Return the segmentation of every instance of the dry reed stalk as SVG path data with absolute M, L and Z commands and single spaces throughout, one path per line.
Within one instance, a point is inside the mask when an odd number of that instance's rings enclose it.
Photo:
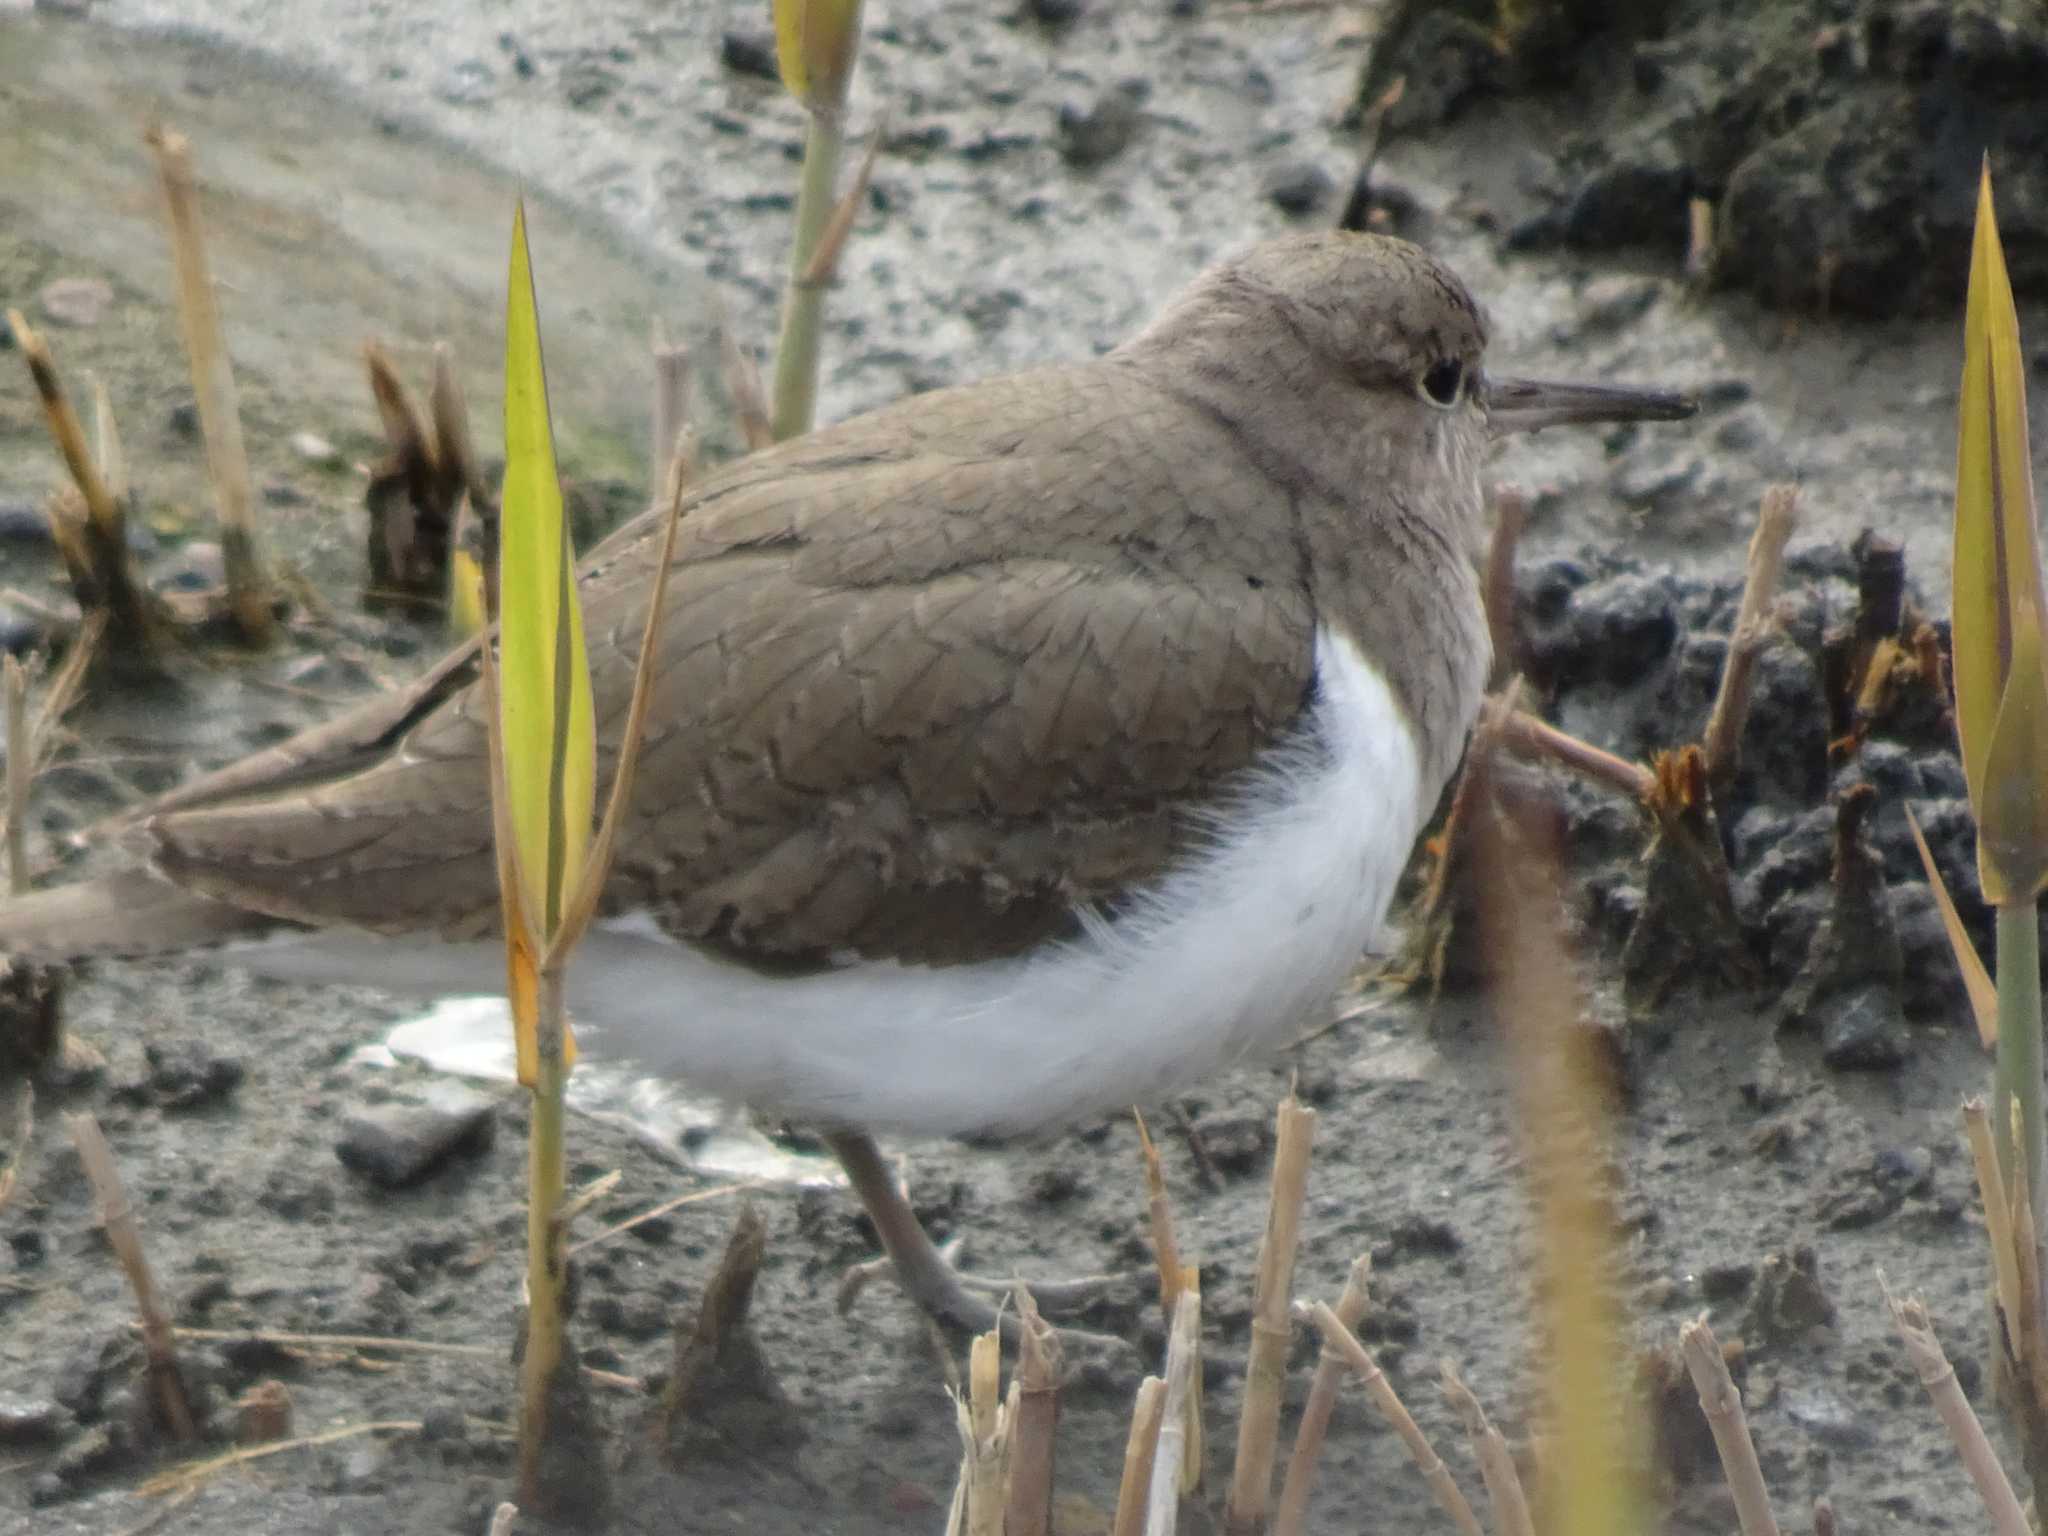
M 34 768 L 34 750 L 28 719 L 26 670 L 16 656 L 9 654 L 4 659 L 6 726 L 6 822 L 5 831 L 9 890 L 16 896 L 26 893 L 30 880 L 27 847 L 27 809 Z
M 229 608 L 244 638 L 254 644 L 266 641 L 275 626 L 274 589 L 263 560 L 255 527 L 255 499 L 239 415 L 235 382 L 206 258 L 189 143 L 183 134 L 152 124 L 143 137 L 155 154 L 163 188 L 177 279 L 178 309 L 219 518 Z
M 1014 1296 L 1020 1315 L 1018 1360 L 1013 1373 L 1010 1437 L 1010 1476 L 1003 1530 L 1006 1536 L 1051 1536 L 1061 1353 L 1057 1333 L 1042 1319 L 1028 1287 L 1019 1286 Z
M 1169 1331 L 1161 1418 L 1150 1472 L 1144 1536 L 1174 1536 L 1189 1456 L 1199 1460 L 1201 1449 L 1198 1418 L 1193 1434 L 1189 1429 L 1190 1412 L 1199 1389 L 1201 1294 L 1198 1286 L 1188 1285 L 1180 1292 Z
M 1267 1220 L 1255 1284 L 1250 1344 L 1232 1480 L 1226 1507 L 1226 1529 L 1244 1536 L 1262 1530 L 1266 1524 L 1292 1328 L 1292 1286 L 1316 1120 L 1315 1111 L 1301 1105 L 1291 1089 L 1278 1107 L 1275 1154 Z
M 734 406 L 736 420 L 749 450 L 756 451 L 770 446 L 775 440 L 767 399 L 759 371 L 753 359 L 740 347 L 728 326 L 720 324 L 719 331 L 722 372 Z
M 31 1146 L 34 1126 L 34 1095 L 31 1081 L 24 1077 L 18 1084 L 10 1117 L 14 1123 L 14 1132 L 6 1166 L 0 1169 L 0 1211 L 4 1211 L 20 1184 L 20 1173 Z
M 486 1536 L 509 1536 L 513 1529 L 519 1512 L 517 1506 L 509 1501 L 504 1501 L 497 1506 L 492 1515 L 487 1530 Z
M 1997 998 L 1995 986 L 1965 928 L 1909 802 L 1902 806 L 1909 830 L 1938 908 L 1942 923 L 1961 976 L 1983 1047 L 1988 1051 L 1996 1048 L 1998 1033 Z
M 1521 1480 L 1506 1439 L 1492 1423 L 1479 1400 L 1447 1362 L 1442 1367 L 1442 1386 L 1445 1396 L 1464 1423 L 1487 1492 L 1497 1536 L 1535 1536 L 1535 1528 Z
M 178 1360 L 171 1325 L 158 1299 L 138 1228 L 127 1201 L 113 1155 L 94 1118 L 88 1113 L 73 1113 L 65 1120 L 99 1205 L 103 1228 L 136 1298 L 151 1386 L 166 1428 L 176 1441 L 195 1439 L 196 1429 Z
M 417 1433 L 423 1428 L 420 1420 L 386 1420 L 356 1423 L 293 1439 L 237 1448 L 217 1456 L 183 1464 L 150 1478 L 135 1490 L 141 1496 L 154 1496 L 185 1490 L 226 1469 L 294 1450 L 318 1447 L 367 1434 L 392 1433 Z
M 1500 682 L 1515 674 L 1518 653 L 1514 577 L 1519 543 L 1527 522 L 1528 500 L 1519 487 L 1503 485 L 1495 487 L 1493 498 L 1495 521 L 1482 578 L 1482 596 L 1493 649 L 1492 677 Z
M 1160 1376 L 1146 1376 L 1136 1392 L 1117 1503 L 1110 1536 L 1142 1536 L 1149 1500 L 1151 1471 L 1162 1421 L 1166 1383 Z
M 368 1350 L 401 1354 L 448 1356 L 501 1360 L 504 1352 L 499 1347 L 373 1335 L 309 1333 L 254 1329 L 218 1329 L 174 1325 L 170 1333 L 179 1341 L 255 1343 L 295 1352 L 318 1352 L 338 1360 Z M 639 1378 L 584 1365 L 583 1374 L 592 1382 L 625 1391 L 641 1392 L 646 1384 Z M 357 1359 L 356 1364 L 374 1363 Z
M 1798 489 L 1792 484 L 1772 484 L 1763 493 L 1756 528 L 1747 552 L 1745 582 L 1714 702 L 1702 740 L 1708 779 L 1716 788 L 1724 788 L 1732 778 L 1739 762 L 1740 744 L 1749 711 L 1755 663 L 1772 628 L 1772 610 L 1781 575 L 1784 551 L 1797 519 Z
M 128 553 L 125 512 L 88 450 L 82 427 L 63 387 L 47 344 L 17 310 L 8 310 L 7 318 L 36 388 L 48 428 L 86 510 L 83 520 L 65 511 L 61 501 L 52 505 L 51 528 L 82 611 L 104 610 L 117 657 L 142 661 L 156 652 L 168 628 L 162 600 L 136 580 Z
M 671 342 L 658 317 L 651 328 L 650 347 L 653 366 L 653 386 L 650 405 L 650 477 L 657 492 L 669 484 L 675 462 L 678 440 L 690 420 L 690 353 L 686 344 Z
M 1001 1329 L 996 1327 L 972 1340 L 966 1398 L 955 1395 L 956 1421 L 962 1443 L 962 1461 L 946 1526 L 947 1536 L 1003 1536 L 1010 1466 L 1010 1427 L 1016 1399 L 1016 1385 L 1013 1381 L 1011 1402 L 1005 1404 L 1000 1395 L 1001 1357 Z
M 1954 1373 L 1936 1337 L 1925 1305 L 1916 1298 L 1896 1299 L 1880 1274 L 1880 1288 L 1915 1371 L 1952 1437 L 1999 1536 L 2029 1536 L 2030 1527 L 2024 1511 Z
M 1649 768 L 1627 761 L 1564 732 L 1518 708 L 1503 715 L 1498 728 L 1498 742 L 1523 758 L 1553 761 L 1582 777 L 1636 800 L 1647 802 L 1656 790 L 1656 776 Z
M 1326 1343 L 1360 1376 L 1376 1407 L 1401 1439 L 1434 1495 L 1464 1536 L 1485 1536 L 1475 1514 L 1449 1471 L 1378 1366 L 1374 1357 L 1325 1302 L 1307 1303 L 1302 1315 L 1322 1333 Z
M 850 184 L 837 200 L 820 234 L 817 245 L 797 282 L 800 287 L 821 288 L 835 280 L 839 262 L 861 202 L 866 196 L 885 136 L 886 124 L 878 124 L 870 136 L 868 146 Z
M 1961 1112 L 1983 1206 L 1993 1263 L 1995 1292 L 2005 1338 L 1996 1345 L 2004 1354 L 2016 1340 L 2020 1290 L 2020 1273 L 2011 1224 L 2011 1208 L 1992 1138 L 1988 1113 L 1981 1098 L 1972 1097 L 1963 1102 Z
M 1305 1530 L 1308 1505 L 1314 1482 L 1315 1471 L 1341 1384 L 1349 1368 L 1343 1358 L 1325 1341 L 1302 1412 L 1271 1528 L 1271 1536 L 1298 1536 Z M 1356 1331 L 1369 1305 L 1370 1256 L 1362 1255 L 1354 1260 L 1334 1312 L 1346 1328 Z
M 1741 1396 L 1729 1372 L 1723 1352 L 1704 1315 L 1680 1327 L 1679 1348 L 1696 1389 L 1730 1487 L 1743 1536 L 1780 1536 L 1744 1411 Z
M 1171 1205 L 1164 1179 L 1162 1160 L 1141 1113 L 1133 1109 L 1145 1172 L 1148 1214 L 1158 1274 L 1162 1313 L 1171 1323 L 1185 1273 L 1178 1251 Z
M 1688 201 L 1688 240 L 1684 271 L 1688 280 L 1698 283 L 1706 281 L 1712 274 L 1714 246 L 1714 206 L 1707 198 L 1695 197 Z
M 676 1197 L 620 1221 L 570 1246 L 566 1251 L 570 1257 L 625 1233 L 640 1225 L 684 1206 L 767 1187 L 774 1181 L 754 1180 L 725 1185 Z

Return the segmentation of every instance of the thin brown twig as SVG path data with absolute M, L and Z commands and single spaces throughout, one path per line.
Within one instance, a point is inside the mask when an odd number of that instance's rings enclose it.
M 400 1337 L 368 1335 L 309 1333 L 254 1329 L 214 1329 L 174 1325 L 170 1332 L 175 1339 L 194 1342 L 242 1342 L 262 1344 L 287 1350 L 338 1353 L 371 1350 L 395 1353 L 463 1357 L 493 1360 L 503 1358 L 502 1348 Z M 646 1383 L 637 1377 L 586 1366 L 582 1372 L 594 1382 L 621 1390 L 637 1392 L 644 1390 Z
M 1747 556 L 1745 582 L 1714 702 L 1702 739 L 1708 782 L 1722 788 L 1732 779 L 1739 761 L 1741 739 L 1749 711 L 1755 663 L 1771 631 L 1773 607 L 1781 573 L 1785 547 L 1796 523 L 1798 488 L 1781 482 L 1765 489 Z
M 1248 1536 L 1266 1527 L 1289 1347 L 1293 1332 L 1291 1308 L 1294 1271 L 1316 1120 L 1315 1111 L 1300 1104 L 1291 1089 L 1278 1108 L 1275 1155 L 1266 1229 L 1262 1241 L 1254 1293 L 1251 1337 L 1232 1480 L 1226 1508 L 1226 1529 Z
M 1298 1536 L 1304 1531 L 1316 1466 L 1343 1379 L 1350 1366 L 1326 1341 L 1322 1348 L 1303 1410 L 1271 1527 L 1271 1536 Z M 1334 1312 L 1345 1327 L 1356 1331 L 1369 1305 L 1370 1256 L 1362 1255 L 1354 1261 Z
M 1133 1113 L 1139 1137 L 1146 1181 L 1148 1213 L 1158 1275 L 1162 1313 L 1171 1320 L 1183 1281 L 1184 1270 L 1177 1246 L 1171 1203 L 1166 1188 L 1161 1157 L 1151 1138 L 1142 1113 L 1134 1108 Z
M 1362 1380 L 1377 1407 L 1400 1438 L 1443 1509 L 1449 1514 L 1463 1536 L 1485 1536 L 1475 1514 L 1449 1471 L 1403 1403 L 1369 1351 L 1326 1303 L 1319 1301 L 1304 1306 L 1304 1315 Z
M 642 1211 L 573 1244 L 566 1251 L 572 1256 L 603 1243 L 684 1206 L 765 1188 L 775 1181 L 763 1179 L 724 1185 L 679 1196 Z
M 1631 763 L 1575 737 L 1520 709 L 1505 714 L 1498 726 L 1498 741 L 1521 757 L 1555 762 L 1585 778 L 1634 799 L 1647 802 L 1657 786 L 1654 772 L 1639 764 Z
M 1527 522 L 1528 500 L 1519 487 L 1503 485 L 1495 487 L 1493 503 L 1495 521 L 1483 574 L 1482 593 L 1493 653 L 1493 676 L 1498 681 L 1517 673 L 1517 635 L 1514 576 L 1519 543 Z
M 1909 802 L 1902 808 L 1937 907 L 1969 1001 L 1983 1048 L 1995 1050 L 1998 1036 L 1997 988 L 1970 938 Z
M 1714 1439 L 1744 1536 L 1779 1536 L 1779 1530 L 1744 1413 L 1741 1396 L 1731 1377 L 1722 1348 L 1703 1314 L 1680 1328 L 1679 1347 Z
M 92 1114 L 76 1113 L 66 1116 L 67 1125 L 99 1205 L 103 1228 L 135 1295 L 152 1389 L 168 1431 L 176 1441 L 195 1439 L 196 1429 L 178 1361 L 171 1325 L 158 1298 L 140 1236 L 111 1151 Z
M 835 203 L 808 263 L 797 281 L 800 286 L 816 287 L 832 283 L 861 202 L 866 196 L 885 135 L 886 121 L 877 124 L 870 136 L 869 143 L 850 185 Z
M 423 1426 L 418 1420 L 383 1420 L 344 1425 L 318 1433 L 292 1439 L 236 1448 L 223 1454 L 174 1467 L 144 1482 L 136 1491 L 142 1496 L 155 1496 L 196 1486 L 215 1474 L 234 1466 L 295 1450 L 318 1447 L 367 1434 L 382 1433 L 418 1433 Z

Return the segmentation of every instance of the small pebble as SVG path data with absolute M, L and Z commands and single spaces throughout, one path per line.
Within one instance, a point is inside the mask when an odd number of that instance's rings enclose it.
M 0 1444 L 15 1446 L 49 1442 L 59 1438 L 69 1417 L 57 1402 L 48 1398 L 34 1398 L 14 1393 L 0 1393 Z
M 1063 105 L 1058 112 L 1057 133 L 1061 158 L 1077 169 L 1091 169 L 1110 161 L 1130 143 L 1140 119 L 1138 102 L 1132 93 L 1122 88 L 1112 88 L 1091 106 Z
M 337 469 L 343 467 L 343 456 L 333 443 L 312 431 L 299 431 L 290 437 L 289 444 L 295 454 L 303 461 L 318 468 Z
M 735 73 L 776 82 L 780 79 L 774 34 L 769 29 L 730 29 L 721 37 L 721 62 Z
M 308 499 L 304 493 L 289 482 L 275 480 L 266 483 L 261 490 L 264 503 L 271 506 L 284 507 L 303 505 Z
M 476 1154 L 489 1147 L 496 1127 L 492 1099 L 460 1084 L 433 1083 L 418 1102 L 363 1105 L 346 1116 L 336 1148 L 338 1159 L 352 1171 L 383 1188 L 404 1188 L 426 1179 L 457 1154 Z
M 175 404 L 168 413 L 166 424 L 172 435 L 190 440 L 196 440 L 201 429 L 196 401 L 187 399 Z
M 1081 17 L 1085 10 L 1084 0 L 1027 0 L 1026 13 L 1034 20 L 1043 25 L 1053 27 L 1070 25 Z
M 1332 177 L 1319 165 L 1311 161 L 1278 167 L 1267 175 L 1263 186 L 1264 195 L 1282 211 L 1292 217 L 1303 217 L 1316 213 L 1325 205 L 1334 188 Z
M 104 316 L 114 299 L 112 286 L 103 280 L 92 278 L 60 278 L 46 285 L 39 293 L 40 307 L 50 320 L 59 324 L 81 328 L 96 325 Z
M 46 547 L 54 541 L 48 517 L 33 503 L 25 499 L 0 497 L 0 543 Z
M 116 1085 L 113 1096 L 125 1102 L 150 1104 L 175 1112 L 206 1107 L 224 1100 L 244 1079 L 244 1066 L 238 1058 L 213 1053 L 197 1041 L 167 1041 L 145 1044 L 146 1075 L 141 1079 Z
M 250 1387 L 236 1403 L 236 1440 L 241 1445 L 264 1444 L 289 1438 L 292 1433 L 293 1419 L 292 1400 L 284 1383 L 271 1377 Z

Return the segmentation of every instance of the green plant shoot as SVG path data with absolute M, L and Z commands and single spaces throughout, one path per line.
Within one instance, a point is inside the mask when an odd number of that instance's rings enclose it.
M 592 696 L 570 538 L 556 466 L 523 204 L 515 214 L 508 293 L 505 374 L 505 470 L 500 528 L 499 725 L 503 750 L 503 815 L 514 879 L 506 882 L 508 951 L 523 1082 L 532 1063 L 532 1015 L 520 1004 L 533 993 L 540 964 L 562 931 L 564 913 L 585 872 L 595 800 L 595 733 Z
M 2037 1220 L 2042 1207 L 2041 1003 L 2036 898 L 2048 881 L 2048 668 L 2044 668 L 2044 603 L 2036 511 L 2028 452 L 2024 362 L 2013 296 L 1998 234 L 1987 159 L 1980 181 L 1965 321 L 1965 354 L 1959 406 L 1953 565 L 1953 659 L 1958 739 L 1978 834 L 1979 885 L 1997 912 L 1998 1051 L 1995 1138 L 2009 1173 L 2023 1165 Z M 2015 1157 L 2011 1138 L 2016 1117 L 2023 1157 Z

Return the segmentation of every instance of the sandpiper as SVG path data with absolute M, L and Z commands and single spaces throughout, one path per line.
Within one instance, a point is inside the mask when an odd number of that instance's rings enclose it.
M 1485 370 L 1486 323 L 1458 278 L 1416 246 L 1384 237 L 1327 232 L 1268 241 L 1205 272 L 1141 333 L 1101 358 L 927 393 L 756 454 L 704 479 L 687 494 L 637 791 L 599 925 L 571 968 L 570 1006 L 587 1048 L 825 1130 L 908 1290 L 931 1312 L 980 1326 L 989 1312 L 940 1260 L 889 1176 L 871 1133 L 1019 1133 L 1155 1099 L 1291 1035 L 1377 939 L 1401 870 L 1461 753 L 1481 702 L 1490 649 L 1475 566 L 1485 534 L 1482 468 L 1492 436 L 1555 423 L 1679 419 L 1691 404 L 1667 393 L 1498 379 Z M 0 950 L 31 960 L 191 951 L 274 976 L 447 996 L 502 987 L 483 698 L 473 644 L 410 687 L 184 787 L 142 813 L 132 870 L 0 907 Z M 647 513 L 595 550 L 581 571 L 605 778 L 624 717 L 662 523 Z

